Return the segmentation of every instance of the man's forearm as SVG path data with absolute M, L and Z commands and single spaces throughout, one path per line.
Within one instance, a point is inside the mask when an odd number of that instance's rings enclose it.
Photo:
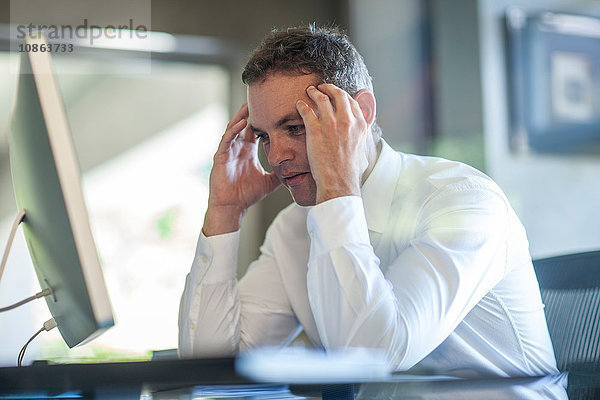
M 239 242 L 239 232 L 207 238 L 201 234 L 198 243 L 191 271 L 187 277 L 180 305 L 179 324 L 179 343 L 181 355 L 185 357 L 216 355 L 221 356 L 233 354 L 237 349 L 239 341 L 239 313 L 240 307 L 237 292 L 236 270 L 237 264 L 237 249 Z
M 405 362 L 403 357 L 407 344 L 406 327 L 400 317 L 394 292 L 380 269 L 380 262 L 371 245 L 366 219 L 361 199 L 354 196 L 346 196 L 315 206 L 309 213 L 307 222 L 311 243 L 307 279 L 308 297 L 321 340 L 326 348 L 356 347 L 379 348 L 385 352 L 391 365 L 396 368 Z

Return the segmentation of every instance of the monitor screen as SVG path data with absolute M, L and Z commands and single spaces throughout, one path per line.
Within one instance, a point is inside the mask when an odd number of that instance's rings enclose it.
M 42 34 L 35 34 L 27 37 L 26 42 L 39 51 L 24 52 L 22 56 L 9 139 L 10 166 L 18 209 L 26 212 L 22 227 L 38 280 L 43 290 L 49 286 L 54 293 L 45 299 L 66 344 L 70 347 L 89 341 L 114 325 L 113 313 L 92 234 L 81 188 L 80 172 L 63 104 L 53 72 L 50 52 L 40 50 L 46 42 Z

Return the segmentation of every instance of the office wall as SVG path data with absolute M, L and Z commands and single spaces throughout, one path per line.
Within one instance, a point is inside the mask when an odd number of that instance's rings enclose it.
M 479 25 L 477 9 L 477 0 L 431 0 L 430 13 L 431 22 L 433 77 L 433 96 L 435 127 L 428 151 L 431 154 L 461 161 L 482 170 L 486 168 L 484 147 L 480 65 L 477 59 L 479 52 Z
M 527 230 L 530 242 L 531 252 L 534 258 L 600 248 L 600 230 L 597 225 L 600 220 L 600 154 L 589 156 L 563 155 L 515 154 L 510 151 L 508 138 L 509 130 L 507 89 L 502 22 L 502 17 L 507 6 L 519 6 L 530 11 L 545 10 L 562 11 L 600 16 L 600 3 L 595 0 L 551 0 L 535 2 L 519 0 L 479 0 L 480 54 L 482 77 L 484 127 L 487 171 L 504 189 Z
M 425 152 L 430 128 L 427 124 L 429 120 L 428 109 L 429 104 L 425 87 L 430 71 L 430 66 L 426 51 L 428 41 L 426 35 L 427 27 L 425 2 L 417 0 L 377 0 L 373 1 L 351 0 L 350 5 L 350 15 L 349 30 L 355 45 L 364 58 L 373 80 L 373 85 L 377 103 L 377 121 L 382 129 L 385 140 L 395 149 L 407 152 Z
M 304 24 L 312 22 L 322 23 L 336 23 L 342 26 L 347 25 L 346 6 L 344 0 L 307 0 L 300 2 L 289 0 L 254 0 L 250 1 L 228 0 L 215 1 L 205 0 L 132 0 L 121 2 L 118 8 L 109 7 L 103 2 L 91 0 L 54 0 L 50 11 L 29 7 L 27 21 L 13 21 L 14 23 L 44 21 L 49 24 L 81 24 L 84 17 L 95 18 L 98 24 L 113 24 L 133 15 L 139 15 L 142 8 L 151 14 L 152 30 L 172 33 L 219 37 L 244 42 L 252 46 L 269 30 L 276 27 Z M 10 0 L 0 0 L 0 23 L 8 23 L 10 18 Z M 22 0 L 12 0 L 16 4 Z
M 354 0 L 350 2 L 350 31 L 359 50 L 363 55 L 374 79 L 374 87 L 378 103 L 378 119 L 387 140 L 396 150 L 441 156 L 466 162 L 479 168 L 484 169 L 483 128 L 482 124 L 480 72 L 477 57 L 479 46 L 478 29 L 477 0 L 405 0 L 401 1 L 387 0 L 364 1 Z

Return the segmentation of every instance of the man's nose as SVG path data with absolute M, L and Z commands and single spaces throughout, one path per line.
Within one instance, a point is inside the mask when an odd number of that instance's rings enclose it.
M 289 160 L 293 159 L 293 150 L 289 143 L 287 142 L 285 138 L 278 138 L 274 140 L 271 138 L 269 145 L 269 149 L 267 153 L 268 163 L 273 166 L 277 166 Z

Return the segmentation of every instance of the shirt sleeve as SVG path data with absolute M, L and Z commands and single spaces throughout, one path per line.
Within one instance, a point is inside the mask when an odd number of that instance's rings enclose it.
M 443 341 L 481 298 L 503 277 L 505 268 L 507 219 L 506 203 L 500 195 L 486 189 L 458 190 L 450 188 L 435 195 L 422 206 L 413 239 L 389 265 L 381 265 L 371 245 L 361 197 L 351 196 L 333 199 L 315 206 L 308 214 L 307 225 L 311 240 L 307 281 L 309 299 L 321 340 L 326 348 L 355 346 L 384 349 L 393 367 L 398 370 L 407 370 L 421 360 Z
M 245 276 L 240 282 L 236 279 L 237 255 L 240 231 L 206 238 L 201 232 L 191 270 L 187 277 L 180 304 L 179 317 L 179 352 L 182 357 L 230 356 L 255 345 L 276 344 L 283 343 L 291 333 L 297 329 L 298 322 L 290 307 L 275 260 L 271 253 L 268 238 L 261 248 L 262 253 L 258 260 L 251 264 Z M 266 291 L 262 285 L 266 285 L 270 289 Z

